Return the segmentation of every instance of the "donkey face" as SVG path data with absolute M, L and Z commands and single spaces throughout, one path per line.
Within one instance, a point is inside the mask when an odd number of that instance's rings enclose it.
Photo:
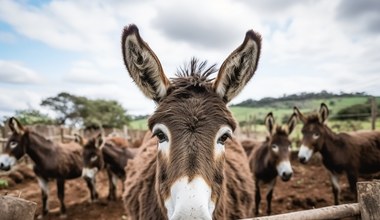
M 102 135 L 100 134 L 92 138 L 82 145 L 83 147 L 83 165 L 82 176 L 89 179 L 94 180 L 96 176 L 96 174 L 104 165 L 103 157 L 102 154 L 101 149 L 104 145 Z M 79 141 L 79 143 L 83 143 L 83 141 Z
M 283 181 L 288 181 L 291 177 L 293 173 L 290 161 L 291 145 L 291 141 L 289 140 L 289 136 L 294 129 L 297 122 L 295 113 L 291 116 L 287 124 L 283 126 L 277 126 L 274 122 L 273 114 L 271 112 L 265 117 L 265 122 L 267 129 L 269 133 L 269 142 L 268 147 L 270 148 L 271 156 L 275 162 L 277 171 L 279 175 Z
M 22 157 L 25 153 L 25 148 L 24 146 L 25 138 L 23 138 L 25 131 L 23 127 L 19 121 L 16 118 L 12 117 L 8 120 L 8 125 L 12 131 L 12 135 L 9 137 L 4 149 L 3 150 L 3 154 L 0 155 L 0 169 L 3 170 L 10 170 L 13 165 L 15 165 L 16 161 Z
M 238 94 L 254 74 L 259 58 L 261 41 L 260 36 L 252 31 L 247 32 L 244 42 L 223 63 L 215 82 L 207 77 L 215 71 L 214 66 L 204 70 L 206 62 L 198 64 L 197 60 L 193 59 L 189 67 L 182 69 L 177 78 L 170 81 L 166 78 L 158 58 L 141 38 L 136 26 L 130 25 L 124 29 L 122 45 L 124 61 L 129 73 L 144 94 L 155 101 L 158 105 L 156 110 L 149 120 L 149 127 L 158 139 L 157 147 L 156 190 L 160 206 L 166 216 L 170 219 L 189 218 L 211 219 L 223 195 L 224 179 L 225 147 L 235 128 L 236 124 L 226 105 L 230 100 Z
M 310 159 L 313 154 L 321 150 L 324 143 L 325 129 L 325 122 L 328 116 L 329 111 L 326 105 L 322 102 L 319 113 L 317 114 L 310 115 L 306 117 L 299 111 L 297 107 L 294 108 L 295 112 L 300 119 L 303 122 L 302 135 L 303 133 L 302 144 L 299 151 L 298 157 L 301 163 L 307 163 Z

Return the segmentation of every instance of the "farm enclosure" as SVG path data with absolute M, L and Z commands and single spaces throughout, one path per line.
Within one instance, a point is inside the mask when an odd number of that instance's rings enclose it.
M 279 179 L 273 195 L 272 210 L 273 214 L 287 213 L 295 211 L 323 207 L 333 205 L 333 198 L 327 170 L 322 165 L 319 157 L 315 156 L 311 163 L 307 165 L 300 164 L 293 155 L 292 161 L 294 173 L 293 178 L 288 182 L 283 182 Z M 99 201 L 93 204 L 89 202 L 90 198 L 84 179 L 78 179 L 67 181 L 65 201 L 68 209 L 67 212 L 69 219 L 77 220 L 92 219 L 125 219 L 123 205 L 121 199 L 121 181 L 118 182 L 118 200 L 114 202 L 108 202 L 106 198 L 108 191 L 108 182 L 106 172 L 102 171 L 97 178 L 97 187 L 100 197 Z M 5 194 L 19 196 L 22 198 L 36 202 L 38 203 L 37 213 L 40 212 L 41 205 L 40 190 L 36 179 L 33 179 L 30 168 L 24 165 L 19 168 L 24 171 L 19 173 L 28 173 L 31 175 L 21 175 L 25 177 L 18 180 L 18 182 L 8 188 L 0 189 L 1 196 Z M 54 182 L 49 183 L 50 191 L 49 203 L 51 212 L 47 219 L 59 219 L 59 202 L 56 193 L 56 186 Z M 350 193 L 346 177 L 340 177 L 342 188 L 342 194 L 341 203 L 347 203 L 354 202 L 353 197 Z M 265 201 L 262 201 L 261 209 L 261 213 L 265 213 L 266 206 Z M 265 193 L 265 187 L 262 192 Z

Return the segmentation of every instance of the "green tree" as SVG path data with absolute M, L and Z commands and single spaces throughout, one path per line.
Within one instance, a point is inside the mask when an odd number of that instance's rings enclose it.
M 28 109 L 24 110 L 17 110 L 15 116 L 21 123 L 21 124 L 25 125 L 40 124 L 45 124 L 49 125 L 56 124 L 56 121 L 52 118 L 46 114 L 41 113 L 39 110 L 33 109 Z
M 117 101 L 111 100 L 98 99 L 92 100 L 85 97 L 80 96 L 76 96 L 68 93 L 60 93 L 55 97 L 51 97 L 46 99 L 42 101 L 41 105 L 48 107 L 57 112 L 58 116 L 59 114 L 58 120 L 60 124 L 71 123 L 78 123 L 88 128 L 91 127 L 98 127 L 101 125 L 104 127 L 111 127 L 120 128 L 124 125 L 128 124 L 131 118 L 127 115 L 127 111 Z
M 57 120 L 59 124 L 65 124 L 67 120 L 74 120 L 79 117 L 77 107 L 78 99 L 80 99 L 80 97 L 75 96 L 65 92 L 60 92 L 57 96 L 44 99 L 41 103 L 41 106 L 47 107 L 54 111 L 58 114 Z

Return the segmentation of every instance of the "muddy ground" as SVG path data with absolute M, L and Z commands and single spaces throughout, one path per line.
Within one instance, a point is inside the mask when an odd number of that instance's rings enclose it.
M 293 178 L 287 182 L 283 182 L 278 178 L 277 185 L 274 190 L 272 206 L 273 214 L 284 213 L 300 210 L 316 208 L 333 205 L 333 198 L 327 170 L 321 164 L 319 160 L 315 158 L 309 165 L 302 165 L 296 159 L 292 160 L 294 172 Z M 103 170 L 97 177 L 97 190 L 100 196 L 99 202 L 94 203 L 90 203 L 88 190 L 83 179 L 70 180 L 66 182 L 65 189 L 65 201 L 67 208 L 68 219 L 72 220 L 95 219 L 99 220 L 104 219 L 125 219 L 123 207 L 121 199 L 121 183 L 119 180 L 118 193 L 118 200 L 113 202 L 108 202 L 106 198 L 108 193 L 108 182 L 106 173 Z M 5 194 L 19 196 L 25 199 L 37 202 L 38 206 L 37 211 L 37 216 L 40 212 L 41 208 L 41 193 L 36 179 L 34 179 L 32 171 L 27 166 L 22 166 L 19 170 L 20 178 L 15 183 L 11 183 L 9 187 L 5 189 L 0 189 L 0 196 Z M 59 202 L 56 193 L 55 181 L 49 183 L 50 192 L 49 199 L 50 212 L 46 219 L 59 219 Z M 340 180 L 342 190 L 341 203 L 348 203 L 354 202 L 353 197 L 349 191 L 347 181 L 345 177 L 341 175 Z M 265 188 L 262 193 L 261 213 L 264 214 L 266 209 L 265 194 Z

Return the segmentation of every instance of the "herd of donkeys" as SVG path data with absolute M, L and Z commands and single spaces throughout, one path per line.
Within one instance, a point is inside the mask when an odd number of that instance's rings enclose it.
M 303 138 L 298 153 L 298 158 L 301 163 L 307 163 L 315 152 L 319 152 L 322 156 L 323 165 L 330 171 L 332 188 L 335 204 L 339 204 L 339 197 L 340 187 L 338 183 L 338 175 L 344 172 L 347 176 L 352 193 L 356 194 L 356 182 L 359 174 L 370 174 L 380 171 L 380 133 L 372 131 L 365 132 L 335 133 L 325 124 L 329 111 L 326 105 L 322 103 L 319 112 L 304 116 L 296 106 L 286 125 L 276 125 L 272 112 L 268 113 L 264 120 L 268 135 L 264 141 L 259 141 L 251 139 L 245 139 L 240 142 L 247 156 L 252 176 L 255 182 L 255 214 L 259 215 L 259 207 L 261 198 L 260 185 L 265 184 L 269 185 L 266 195 L 267 207 L 266 214 L 271 215 L 271 203 L 273 191 L 278 176 L 283 182 L 291 179 L 293 173 L 290 161 L 292 146 L 289 136 L 297 125 L 298 119 L 303 123 L 302 132 Z M 95 187 L 96 175 L 100 170 L 105 169 L 108 175 L 109 183 L 109 191 L 107 199 L 113 201 L 117 199 L 117 192 L 116 188 L 118 179 L 122 181 L 123 191 L 127 173 L 126 165 L 139 153 L 140 148 L 131 148 L 127 139 L 111 135 L 105 137 L 103 131 L 87 139 L 76 133 L 74 142 L 65 144 L 51 142 L 35 132 L 23 127 L 17 119 L 12 117 L 7 121 L 12 132 L 0 158 L 0 169 L 7 171 L 22 157 L 26 154 L 32 159 L 35 165 L 34 170 L 37 176 L 42 192 L 42 207 L 41 218 L 48 213 L 48 181 L 56 178 L 58 197 L 61 203 L 61 215 L 65 216 L 66 210 L 64 202 L 64 180 L 81 177 L 86 181 L 91 195 L 91 201 L 95 201 L 98 197 Z M 142 146 L 151 138 L 153 132 L 147 131 Z
M 137 26 L 133 24 L 125 27 L 122 36 L 122 46 L 123 60 L 129 74 L 144 95 L 156 102 L 156 109 L 147 121 L 149 129 L 140 147 L 135 149 L 128 147 L 127 141 L 119 137 L 107 137 L 101 132 L 92 137 L 85 138 L 78 135 L 75 141 L 68 143 L 56 143 L 25 127 L 14 117 L 10 118 L 7 123 L 12 133 L 9 137 L 0 157 L 0 170 L 10 170 L 22 156 L 28 155 L 34 163 L 34 169 L 42 194 L 42 210 L 39 217 L 48 215 L 48 180 L 56 179 L 61 216 L 66 216 L 66 209 L 64 201 L 64 184 L 67 179 L 82 177 L 89 187 L 91 201 L 95 201 L 98 197 L 95 186 L 97 172 L 106 168 L 109 179 L 109 200 L 117 200 L 116 185 L 118 178 L 123 181 L 123 200 L 126 216 L 131 219 L 229 219 L 246 218 L 259 214 L 260 194 L 260 185 L 268 183 L 267 202 L 267 214 L 271 214 L 271 200 L 277 177 L 284 181 L 290 180 L 293 174 L 290 160 L 291 144 L 289 137 L 299 121 L 302 123 L 302 140 L 297 153 L 300 163 L 307 163 L 315 152 L 320 152 L 323 164 L 330 173 L 333 194 L 335 204 L 339 204 L 340 187 L 338 181 L 338 174 L 346 173 L 352 194 L 356 194 L 356 183 L 360 174 L 372 174 L 380 171 L 380 131 L 366 131 L 347 133 L 334 133 L 326 123 L 329 113 L 328 107 L 322 102 L 319 111 L 304 115 L 296 106 L 286 125 L 276 124 L 272 113 L 268 113 L 264 121 L 268 134 L 264 142 L 252 141 L 241 141 L 234 134 L 237 124 L 227 106 L 230 101 L 240 93 L 256 72 L 261 50 L 261 35 L 251 30 L 246 33 L 243 43 L 229 55 L 218 70 L 214 66 L 208 67 L 206 63 L 193 58 L 189 65 L 179 69 L 175 78 L 168 79 L 155 53 L 141 37 Z M 210 76 L 217 72 L 215 79 Z

